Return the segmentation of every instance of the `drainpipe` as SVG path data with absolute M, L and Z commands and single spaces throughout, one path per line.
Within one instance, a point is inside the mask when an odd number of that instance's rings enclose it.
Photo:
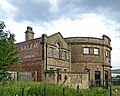
M 104 78 L 104 68 L 105 60 L 104 62 L 105 57 L 104 57 L 106 53 L 105 48 L 104 49 L 105 45 L 104 39 L 105 40 L 103 35 L 103 65 L 102 63 L 103 71 L 103 89 L 105 86 L 104 81 L 105 83 Z
M 48 35 L 44 34 L 42 36 L 42 58 L 43 68 L 43 72 L 45 80 L 46 82 L 46 78 L 47 64 L 47 36 Z
M 46 44 L 46 72 L 47 70 L 47 48 L 48 46 L 46 42 Z

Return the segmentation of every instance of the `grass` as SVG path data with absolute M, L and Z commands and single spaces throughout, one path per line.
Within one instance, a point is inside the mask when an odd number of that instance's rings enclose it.
M 28 82 L 19 82 L 17 83 L 12 83 L 5 85 L 0 85 L 0 96 L 22 96 L 22 89 L 24 92 L 24 96 L 44 96 L 44 93 L 48 94 L 46 95 L 49 96 L 110 96 L 110 94 L 109 89 L 95 88 L 90 89 L 78 90 L 71 88 L 55 84 L 46 84 L 42 83 Z M 112 96 L 120 96 L 120 86 L 115 86 L 113 87 L 112 88 Z
M 120 86 L 113 86 L 112 88 L 112 92 L 113 96 L 120 96 Z

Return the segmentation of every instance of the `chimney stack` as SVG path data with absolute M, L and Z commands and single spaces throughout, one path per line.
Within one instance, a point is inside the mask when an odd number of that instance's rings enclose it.
M 26 31 L 25 34 L 25 38 L 26 42 L 28 40 L 34 39 L 34 33 L 32 27 L 28 26 Z

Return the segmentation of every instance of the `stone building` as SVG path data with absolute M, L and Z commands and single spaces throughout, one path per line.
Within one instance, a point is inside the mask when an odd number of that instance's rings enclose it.
M 111 54 L 110 54 L 112 49 L 110 45 L 111 40 L 108 36 L 104 35 L 103 36 L 101 40 L 101 38 L 83 37 L 79 37 L 63 38 L 63 37 L 60 33 L 60 32 L 54 34 L 50 36 L 48 36 L 44 34 L 39 38 L 34 39 L 34 33 L 32 28 L 28 26 L 26 31 L 25 33 L 26 41 L 15 44 L 19 54 L 18 55 L 20 58 L 20 63 L 11 67 L 11 70 L 15 72 L 22 73 L 19 75 L 23 77 L 19 79 L 22 80 L 28 80 L 41 81 L 46 82 L 63 84 L 75 87 L 79 86 L 78 85 L 82 88 L 88 88 L 89 86 L 89 81 L 93 81 L 96 80 L 96 82 L 94 83 L 101 84 L 100 80 L 105 81 L 107 81 L 111 79 Z
M 109 81 L 110 83 L 111 77 L 111 67 L 112 69 L 111 62 L 111 52 L 112 48 L 110 44 L 111 41 L 109 37 L 105 35 L 103 35 L 102 38 L 83 37 L 77 37 L 65 38 L 65 41 L 69 44 L 71 44 L 71 70 L 75 72 L 79 72 L 84 70 L 89 72 L 89 79 L 90 83 L 99 85 L 108 84 Z

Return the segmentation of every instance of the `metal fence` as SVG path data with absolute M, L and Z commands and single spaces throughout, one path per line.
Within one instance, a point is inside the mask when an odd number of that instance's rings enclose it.
M 28 90 L 28 93 L 27 96 L 69 96 L 70 95 L 70 96 L 81 96 L 81 94 L 79 88 L 77 90 L 71 91 L 66 89 L 66 88 L 63 87 L 63 88 L 60 89 L 54 89 L 54 90 L 52 90 L 48 88 L 46 86 L 43 87 L 43 90 L 41 92 L 37 92 L 38 90 L 36 89 L 36 93 L 35 92 L 32 93 L 32 92 L 29 93 L 29 91 L 31 91 L 31 90 Z M 22 93 L 21 95 L 23 96 L 26 96 L 25 94 L 25 88 L 23 88 L 21 89 L 21 93 Z M 58 93 L 60 93 L 58 94 Z M 33 90 L 32 90 L 33 91 Z M 57 94 L 56 94 L 57 93 Z M 18 95 L 17 96 L 18 96 Z
M 120 86 L 120 78 L 112 78 L 111 82 L 110 80 L 106 80 L 104 81 L 99 79 L 97 80 L 90 80 L 89 83 L 90 87 L 108 87 L 109 85 L 114 86 Z
M 120 86 L 120 78 L 112 78 L 112 85 L 115 86 Z
M 106 80 L 105 81 L 98 79 L 100 80 L 90 80 L 89 85 L 90 88 L 95 87 L 103 87 L 107 89 L 108 89 L 108 86 L 112 83 L 110 81 Z
M 27 96 L 90 96 L 88 95 L 83 95 L 85 94 L 81 92 L 83 91 L 78 88 L 75 92 L 75 90 L 73 91 L 68 90 L 65 88 L 61 88 L 63 89 L 59 90 L 59 93 L 57 92 L 58 90 L 54 89 L 54 92 L 53 89 L 50 93 L 50 90 L 45 86 L 44 86 L 43 90 L 40 94 L 40 91 L 39 94 L 36 90 L 36 93 L 30 93 L 29 95 L 29 91 Z M 99 94 L 100 94 L 100 96 L 102 95 L 103 96 L 107 93 L 107 96 L 112 96 L 112 91 L 111 86 L 109 89 L 105 90 L 99 90 L 99 88 L 96 92 L 95 94 L 94 92 L 94 95 Z M 22 92 L 22 96 L 25 96 L 24 92 L 25 90 L 23 87 L 21 91 Z M 93 95 L 89 95 L 92 96 L 93 96 Z

